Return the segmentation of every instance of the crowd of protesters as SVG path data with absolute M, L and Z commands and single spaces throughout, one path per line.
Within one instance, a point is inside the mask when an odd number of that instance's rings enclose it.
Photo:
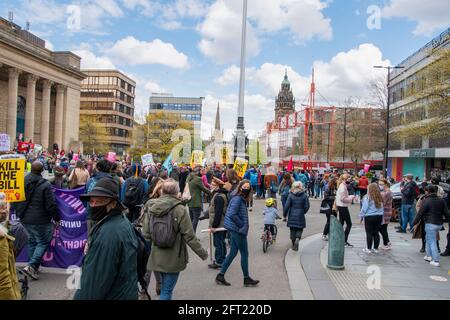
M 82 157 L 77 153 L 60 151 L 55 147 L 52 154 L 28 156 L 29 167 L 25 180 L 26 201 L 13 205 L 29 235 L 28 244 L 29 262 L 23 271 L 33 279 L 39 279 L 40 261 L 52 238 L 53 231 L 60 219 L 51 185 L 59 189 L 82 189 L 83 195 L 79 197 L 84 202 L 87 212 L 88 239 L 82 268 L 81 287 L 75 294 L 75 299 L 139 299 L 147 293 L 152 273 L 155 279 L 155 289 L 161 300 L 171 300 L 181 272 L 186 269 L 188 262 L 188 245 L 201 259 L 206 260 L 208 256 L 197 237 L 199 220 L 208 219 L 214 246 L 213 261 L 208 267 L 219 271 L 215 279 L 217 284 L 231 286 L 224 276 L 239 252 L 244 286 L 257 286 L 260 282 L 250 277 L 248 240 L 249 228 L 249 212 L 253 207 L 253 200 L 266 199 L 265 226 L 272 230 L 279 209 L 289 230 L 293 250 L 297 250 L 306 224 L 305 216 L 310 210 L 310 199 L 321 200 L 320 211 L 327 216 L 322 239 L 328 241 L 331 215 L 336 216 L 345 228 L 345 247 L 353 247 L 348 240 L 353 225 L 348 206 L 360 202 L 360 217 L 365 227 L 367 239 L 366 254 L 376 254 L 383 240 L 382 250 L 392 249 L 387 226 L 391 222 L 393 197 L 390 187 L 394 181 L 380 175 L 368 174 L 363 171 L 353 174 L 336 170 L 279 170 L 263 165 L 250 167 L 243 175 L 226 165 L 194 166 L 172 164 L 169 169 L 160 163 L 144 166 L 129 159 L 113 161 L 101 156 Z M 422 252 L 426 252 L 425 260 L 434 266 L 439 266 L 439 247 L 436 235 L 441 229 L 448 212 L 439 181 L 435 179 L 418 187 L 412 175 L 406 175 L 401 186 L 402 199 L 400 232 L 414 231 L 422 225 L 420 236 L 423 240 Z M 142 261 L 142 246 L 149 249 L 144 275 L 139 274 L 139 265 Z M 3 227 L 0 231 L 0 241 L 6 253 L 11 240 Z M 44 171 L 54 175 L 50 182 L 42 176 Z M 8 291 L 8 297 L 17 297 L 17 291 Z M 441 255 L 449 256 L 449 245 Z M 5 259 L 6 267 L 10 268 L 11 261 Z

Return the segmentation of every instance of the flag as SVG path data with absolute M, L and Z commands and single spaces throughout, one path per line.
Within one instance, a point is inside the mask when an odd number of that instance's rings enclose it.
M 163 167 L 168 171 L 168 175 L 170 175 L 172 171 L 173 167 L 172 158 L 172 153 L 170 153 L 170 154 L 167 158 L 163 164 Z
M 289 172 L 293 171 L 293 159 L 291 155 L 291 157 L 287 168 L 287 172 L 288 170 Z

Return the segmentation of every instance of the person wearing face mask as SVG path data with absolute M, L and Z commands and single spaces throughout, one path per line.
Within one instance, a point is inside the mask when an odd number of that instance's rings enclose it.
M 250 277 L 248 267 L 248 248 L 247 239 L 249 227 L 247 204 L 248 199 L 251 194 L 251 188 L 249 180 L 243 180 L 238 184 L 237 193 L 231 200 L 228 206 L 224 221 L 224 228 L 230 232 L 231 245 L 229 254 L 227 255 L 219 273 L 216 277 L 216 284 L 228 286 L 232 285 L 225 280 L 225 274 L 239 251 L 241 255 L 241 266 L 244 277 L 244 286 L 256 286 L 259 282 L 259 280 L 255 280 Z
M 138 240 L 131 224 L 123 213 L 124 208 L 119 200 L 118 187 L 117 182 L 111 178 L 106 177 L 100 179 L 89 193 L 80 196 L 81 201 L 88 201 L 91 209 L 91 217 L 95 224 L 90 233 L 87 253 L 83 263 L 80 287 L 75 293 L 74 300 L 138 300 L 137 260 Z
M 383 240 L 383 245 L 380 249 L 387 250 L 391 250 L 391 243 L 389 239 L 388 232 L 388 225 L 390 222 L 392 215 L 392 204 L 393 198 L 392 193 L 390 190 L 390 186 L 389 182 L 385 179 L 381 179 L 378 183 L 381 194 L 383 201 L 384 214 L 383 217 L 383 222 L 380 228 L 380 232 L 382 236 Z

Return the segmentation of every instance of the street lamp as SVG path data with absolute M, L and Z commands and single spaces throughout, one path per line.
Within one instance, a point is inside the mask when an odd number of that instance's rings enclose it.
M 384 158 L 383 171 L 385 175 L 385 178 L 387 178 L 388 166 L 388 160 L 389 138 L 389 129 L 390 107 L 390 92 L 389 94 L 390 86 L 390 74 L 392 69 L 402 69 L 406 67 L 402 66 L 394 66 L 396 67 L 388 66 L 374 66 L 374 68 L 382 69 L 386 69 L 388 70 L 387 81 L 387 87 L 388 91 L 387 95 L 386 126 L 386 141 Z

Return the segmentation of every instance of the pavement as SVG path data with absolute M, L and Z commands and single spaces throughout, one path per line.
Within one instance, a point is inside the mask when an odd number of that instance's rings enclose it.
M 392 249 L 388 251 L 380 250 L 379 254 L 368 254 L 361 252 L 366 246 L 365 232 L 362 226 L 355 226 L 350 233 L 349 241 L 355 248 L 345 248 L 345 270 L 332 270 L 326 267 L 328 259 L 328 242 L 321 240 L 321 233 L 303 239 L 298 253 L 290 250 L 286 256 L 286 267 L 290 281 L 292 296 L 296 300 L 450 300 L 450 257 L 440 257 L 440 267 L 432 266 L 423 260 L 424 254 L 419 252 L 421 245 L 421 239 L 412 239 L 411 234 L 398 234 L 394 228 L 395 224 L 390 224 L 389 229 L 389 235 L 392 245 Z M 443 250 L 446 244 L 446 240 L 440 243 Z M 441 239 L 445 239 L 446 231 L 441 233 Z
M 324 214 L 319 214 L 320 200 L 311 199 L 311 210 L 306 216 L 307 225 L 297 253 L 292 251 L 289 236 L 289 229 L 281 220 L 277 220 L 278 234 L 276 243 L 268 248 L 268 253 L 263 253 L 261 237 L 263 230 L 263 200 L 255 200 L 253 211 L 249 213 L 250 228 L 248 237 L 249 259 L 249 270 L 252 277 L 261 281 L 257 287 L 252 288 L 244 287 L 239 254 L 235 259 L 226 274 L 226 280 L 232 284 L 229 288 L 215 284 L 215 277 L 218 272 L 207 267 L 211 260 L 203 261 L 189 249 L 189 262 L 187 268 L 181 273 L 173 295 L 173 300 L 272 300 L 295 300 L 330 299 L 335 300 L 358 299 L 403 299 L 414 297 L 431 299 L 450 299 L 450 288 L 449 281 L 450 258 L 441 258 L 441 268 L 432 267 L 423 261 L 424 254 L 419 254 L 420 240 L 411 240 L 409 234 L 397 234 L 392 229 L 397 223 L 390 226 L 390 234 L 394 248 L 389 252 L 383 252 L 376 256 L 364 256 L 361 251 L 365 243 L 365 234 L 357 216 L 360 204 L 351 205 L 350 212 L 354 223 L 349 240 L 356 247 L 346 250 L 344 271 L 332 271 L 326 269 L 327 243 L 321 240 L 321 234 L 326 220 Z M 30 281 L 29 300 L 71 300 L 75 290 L 68 290 L 74 278 L 63 270 L 44 269 L 38 281 Z M 381 269 L 381 290 L 365 290 L 368 277 L 367 266 L 378 265 Z M 210 252 L 209 234 L 200 232 L 208 227 L 208 220 L 199 222 L 197 234 L 202 246 Z M 153 300 L 157 300 L 153 276 L 148 290 Z M 447 279 L 447 283 L 434 280 L 429 276 L 437 276 Z M 445 233 L 441 237 L 441 247 L 445 246 Z M 281 216 L 281 208 L 277 209 Z M 280 208 L 282 202 L 278 200 Z

